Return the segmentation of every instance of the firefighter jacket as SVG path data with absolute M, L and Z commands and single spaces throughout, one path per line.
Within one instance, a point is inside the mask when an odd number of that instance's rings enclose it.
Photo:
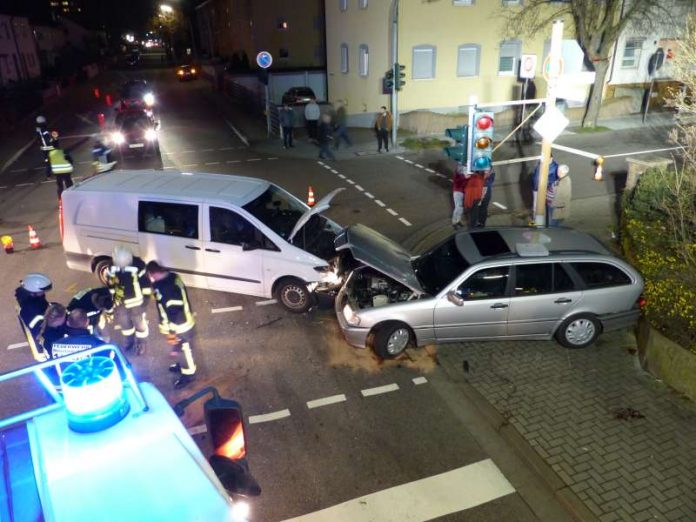
M 179 276 L 175 273 L 169 273 L 166 277 L 159 281 L 153 283 L 153 290 L 157 304 L 160 322 L 159 323 L 159 329 L 161 333 L 166 334 L 172 333 L 177 334 L 186 332 L 192 329 L 195 324 L 195 322 L 188 298 L 186 289 Z
M 98 327 L 103 328 L 106 321 L 102 318 L 102 310 L 95 306 L 93 297 L 102 295 L 111 296 L 110 289 L 105 287 L 97 287 L 83 290 L 77 293 L 67 305 L 68 312 L 77 309 L 81 309 L 85 311 L 89 320 L 91 328 Z M 113 313 L 113 299 L 109 308 L 103 311 L 108 314 Z
M 104 341 L 93 335 L 86 329 L 71 328 L 66 328 L 68 336 L 53 342 L 52 347 L 52 357 L 56 358 L 69 355 L 105 344 Z
M 149 280 L 146 275 L 145 264 L 140 258 L 134 257 L 132 266 L 128 266 L 123 269 L 115 265 L 110 267 L 108 273 L 108 284 L 115 306 L 123 306 L 128 309 L 143 305 L 145 302 L 145 298 L 150 296 L 152 292 Z
M 17 303 L 17 309 L 20 325 L 26 337 L 31 349 L 33 355 L 36 360 L 41 362 L 47 359 L 47 355 L 38 339 L 44 320 L 44 315 L 48 305 L 45 295 L 35 296 L 22 287 L 18 287 L 15 291 L 15 295 Z

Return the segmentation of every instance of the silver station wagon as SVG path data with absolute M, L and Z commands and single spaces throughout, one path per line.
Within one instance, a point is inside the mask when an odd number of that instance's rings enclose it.
M 337 317 L 345 337 L 355 347 L 372 347 L 379 356 L 387 358 L 397 356 L 409 346 L 472 340 L 542 340 L 554 338 L 568 348 L 581 348 L 592 344 L 601 332 L 628 327 L 636 322 L 640 314 L 639 303 L 644 284 L 642 277 L 633 267 L 613 255 L 593 236 L 568 228 L 494 228 L 455 233 L 423 254 L 416 257 L 383 235 L 363 225 L 353 225 L 338 235 L 335 242 L 337 251 L 350 251 L 357 267 L 350 272 L 335 301 Z

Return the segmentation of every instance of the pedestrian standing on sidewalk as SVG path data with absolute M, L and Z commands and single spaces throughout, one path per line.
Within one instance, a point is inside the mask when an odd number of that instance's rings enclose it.
M 347 132 L 347 116 L 345 106 L 343 101 L 338 101 L 336 107 L 335 122 L 335 150 L 338 150 L 341 140 L 344 140 L 348 147 L 352 147 L 352 142 Z
M 452 216 L 452 225 L 456 230 L 462 226 L 461 221 L 464 211 L 464 197 L 467 181 L 471 174 L 466 172 L 464 167 L 462 165 L 458 165 L 454 172 L 452 183 L 454 208 Z
M 553 193 L 554 195 L 550 207 L 550 226 L 554 227 L 558 227 L 562 226 L 564 222 L 570 215 L 570 208 L 572 193 L 572 188 L 571 179 L 569 175 L 569 167 L 565 164 L 558 167 L 558 180 L 555 184 Z
M 318 124 L 321 114 L 320 108 L 316 101 L 316 99 L 312 98 L 305 107 L 304 112 L 308 136 L 310 140 L 316 141 L 318 137 Z
M 488 210 L 492 197 L 492 190 L 495 179 L 495 172 L 491 169 L 489 169 L 483 173 L 483 180 L 484 182 L 482 199 L 478 211 L 478 218 L 476 226 L 479 227 L 485 227 L 488 215 Z
M 534 224 L 536 213 L 536 207 L 539 181 L 541 165 L 541 161 L 538 161 L 532 176 L 532 193 L 533 197 L 532 208 L 532 225 Z M 558 179 L 558 164 L 551 154 L 550 160 L 547 184 L 547 203 L 549 199 L 548 194 L 549 190 L 553 191 L 553 185 Z M 545 224 L 549 224 L 549 208 L 547 204 L 545 212 Z
M 288 104 L 284 104 L 280 111 L 279 117 L 283 138 L 283 146 L 285 149 L 294 147 L 293 142 L 293 136 L 295 121 L 295 113 L 293 108 Z
M 393 119 L 391 113 L 387 110 L 386 106 L 382 106 L 375 122 L 375 130 L 377 135 L 378 147 L 378 153 L 381 153 L 383 145 L 387 153 L 389 150 L 389 135 L 392 129 L 393 123 Z
M 321 122 L 318 129 L 319 159 L 327 159 L 334 160 L 336 159 L 333 153 L 330 149 L 330 144 L 333 137 L 331 122 L 331 118 L 329 114 L 324 114 L 321 118 Z

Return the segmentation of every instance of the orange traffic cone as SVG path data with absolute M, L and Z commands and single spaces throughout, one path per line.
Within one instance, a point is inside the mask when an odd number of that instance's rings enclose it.
M 38 236 L 38 235 L 31 225 L 28 226 L 29 235 L 30 247 L 33 249 L 41 248 L 42 245 Z
M 307 205 L 311 207 L 314 206 L 315 202 L 315 197 L 314 192 L 312 186 L 309 186 L 308 191 Z
M 7 254 L 10 254 L 14 252 L 13 240 L 11 236 L 7 235 L 5 235 L 0 238 L 0 241 L 4 250 Z

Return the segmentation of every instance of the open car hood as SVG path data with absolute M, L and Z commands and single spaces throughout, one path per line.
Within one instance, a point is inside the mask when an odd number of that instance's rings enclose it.
M 345 187 L 341 187 L 332 191 L 317 202 L 315 206 L 310 208 L 300 217 L 289 236 L 288 241 L 292 242 L 294 238 L 299 231 L 309 220 L 313 215 L 318 214 L 328 209 L 332 200 L 337 194 L 345 189 Z
M 409 252 L 393 241 L 373 229 L 361 224 L 357 224 L 344 229 L 336 238 L 334 248 L 338 251 L 349 249 L 355 259 L 380 272 L 420 294 L 426 293 L 417 278 L 412 265 L 413 258 Z

